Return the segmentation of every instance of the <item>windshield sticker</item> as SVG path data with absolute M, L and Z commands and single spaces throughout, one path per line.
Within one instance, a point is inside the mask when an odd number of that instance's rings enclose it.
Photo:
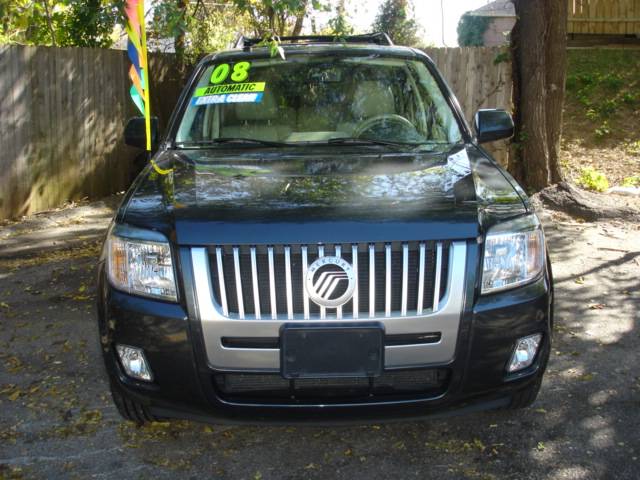
M 213 104 L 236 103 L 258 103 L 262 101 L 264 91 L 266 84 L 265 82 L 251 82 L 241 83 L 247 80 L 251 66 L 250 62 L 243 61 L 237 63 L 232 66 L 226 63 L 217 65 L 213 70 L 210 77 L 210 85 L 196 89 L 191 102 L 194 106 Z M 236 83 L 222 83 L 229 80 Z
M 225 81 L 229 76 L 230 71 L 231 73 L 231 80 L 234 82 L 244 82 L 248 77 L 251 64 L 250 62 L 243 61 L 235 64 L 232 69 L 229 64 L 219 64 L 213 71 L 210 78 L 210 83 L 215 84 L 219 84 Z
M 236 103 L 258 103 L 262 101 L 263 93 L 266 86 L 266 82 L 255 82 L 251 83 L 241 83 L 233 84 L 213 85 L 197 88 L 191 103 L 195 106 L 213 104 Z
M 456 173 L 460 175 L 467 175 L 470 171 L 470 161 L 465 148 L 463 148 L 454 154 L 450 155 L 447 160 L 447 165 Z
M 235 93 L 212 95 L 207 96 L 195 97 L 192 100 L 192 105 L 196 106 L 212 104 L 239 103 L 261 103 L 263 96 L 263 92 L 257 92 L 255 93 Z
M 198 97 L 221 94 L 248 92 L 264 92 L 265 86 L 265 82 L 256 82 L 252 83 L 242 83 L 234 84 L 214 85 L 206 87 L 197 88 L 194 97 Z

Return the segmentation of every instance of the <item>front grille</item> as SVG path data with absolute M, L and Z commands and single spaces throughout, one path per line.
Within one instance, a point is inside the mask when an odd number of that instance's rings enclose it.
M 425 369 L 401 370 L 386 371 L 378 378 L 338 378 L 286 380 L 278 374 L 238 373 L 215 374 L 212 380 L 219 395 L 227 400 L 266 402 L 275 401 L 290 403 L 303 401 L 332 400 L 368 401 L 383 400 L 396 396 L 419 395 L 435 396 L 444 393 L 448 384 L 450 373 L 448 369 L 438 368 Z
M 415 315 L 437 310 L 447 288 L 450 242 L 397 242 L 369 244 L 303 245 L 249 246 L 214 246 L 209 248 L 211 271 L 215 300 L 221 306 L 224 315 L 232 318 L 271 319 L 306 319 L 382 317 Z M 304 279 L 307 266 L 321 256 L 339 256 L 352 264 L 356 275 L 356 289 L 352 298 L 340 308 L 321 308 L 308 298 L 305 290 Z

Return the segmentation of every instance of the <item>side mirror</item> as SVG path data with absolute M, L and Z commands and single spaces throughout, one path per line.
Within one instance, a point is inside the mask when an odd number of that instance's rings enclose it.
M 130 146 L 142 149 L 146 149 L 146 130 L 144 117 L 133 117 L 128 120 L 124 132 L 124 139 L 126 144 Z M 151 145 L 153 150 L 157 146 L 158 140 L 158 117 L 151 117 Z
M 475 127 L 478 143 L 483 143 L 512 137 L 514 133 L 514 124 L 511 115 L 504 110 L 498 109 L 480 109 L 475 116 Z

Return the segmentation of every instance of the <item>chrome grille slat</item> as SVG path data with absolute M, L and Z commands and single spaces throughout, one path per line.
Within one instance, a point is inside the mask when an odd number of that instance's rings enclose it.
M 370 243 L 369 248 L 369 316 L 374 319 L 375 316 L 375 245 Z
M 441 277 L 442 257 L 442 243 L 438 241 L 436 249 L 436 258 L 435 277 L 434 284 L 433 307 L 433 311 L 437 311 L 439 304 L 439 297 Z
M 259 288 L 257 267 L 256 254 L 256 248 L 252 246 L 250 250 L 251 258 L 252 282 L 253 291 L 254 305 L 255 315 L 256 319 L 261 319 L 260 303 Z
M 308 246 L 302 246 L 301 249 L 302 271 L 302 278 L 303 284 L 306 280 L 308 265 Z M 304 319 L 307 320 L 310 318 L 309 307 L 309 296 L 306 289 L 302 284 L 303 299 Z
M 353 310 L 352 311 L 352 315 L 354 319 L 358 319 L 359 309 L 359 288 L 358 265 L 358 245 L 354 244 L 352 247 L 352 266 L 354 270 L 356 283 L 353 296 L 352 303 Z
M 401 305 L 401 315 L 406 317 L 407 313 L 408 281 L 408 271 L 409 253 L 408 244 L 404 243 L 402 246 L 402 282 Z
M 324 257 L 324 247 L 323 245 L 319 245 L 318 248 L 318 256 L 319 258 Z M 320 318 L 322 319 L 326 319 L 326 308 L 324 307 L 320 307 Z
M 228 305 L 225 284 L 225 282 L 219 282 L 220 295 L 220 299 L 223 313 L 226 317 L 229 315 Z M 218 274 L 218 278 L 224 278 L 224 272 L 222 258 L 222 250 L 219 246 L 216 249 L 216 262 Z
M 424 293 L 425 271 L 425 256 L 426 246 L 424 243 L 420 243 L 419 248 L 419 263 L 418 282 L 417 305 L 416 310 L 418 314 L 422 314 L 423 310 Z
M 208 248 L 210 263 L 209 267 L 214 298 L 220 315 L 232 319 L 295 321 L 304 320 L 339 320 L 407 318 L 434 313 L 443 308 L 445 295 L 449 290 L 451 279 L 448 272 L 451 267 L 450 253 L 453 243 L 449 241 L 394 241 L 395 242 L 300 245 L 214 245 Z M 311 300 L 305 285 L 308 268 L 314 261 L 325 256 L 343 258 L 352 265 L 355 284 L 351 298 L 340 307 L 321 307 Z M 338 287 L 337 281 L 323 283 L 317 293 L 327 295 Z
M 289 246 L 284 247 L 285 257 L 285 269 L 286 291 L 287 315 L 287 319 L 293 319 L 293 310 L 291 273 L 291 256 L 290 252 L 291 250 Z
M 234 266 L 235 284 L 236 286 L 241 285 L 241 277 L 239 257 L 239 247 L 233 247 L 233 258 Z M 242 288 L 236 288 L 237 301 L 238 305 L 239 316 L 242 320 L 245 317 L 243 295 L 242 292 Z
M 341 245 L 336 245 L 335 248 L 335 256 L 340 258 L 341 257 L 342 249 Z M 342 319 L 343 309 L 342 311 L 342 306 L 340 306 L 336 308 L 336 315 L 337 319 Z
M 391 244 L 385 244 L 385 316 L 390 318 L 391 314 Z
M 275 289 L 274 256 L 273 247 L 268 247 L 268 253 L 269 275 L 269 284 L 270 298 L 271 314 L 273 320 L 277 319 L 277 312 L 276 293 Z

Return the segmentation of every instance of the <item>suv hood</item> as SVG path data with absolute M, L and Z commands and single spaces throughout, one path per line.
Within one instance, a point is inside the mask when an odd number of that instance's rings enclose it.
M 468 145 L 447 153 L 416 153 L 390 154 L 378 151 L 335 154 L 337 149 L 315 154 L 304 153 L 270 154 L 265 150 L 251 150 L 246 153 L 225 154 L 218 150 L 167 150 L 156 155 L 156 162 L 164 169 L 172 169 L 171 173 L 162 176 L 147 166 L 126 195 L 116 221 L 161 232 L 178 244 L 189 245 L 249 243 L 255 244 L 359 242 L 473 238 L 497 221 L 526 213 L 528 209 L 526 197 L 511 177 L 493 163 L 476 146 Z

